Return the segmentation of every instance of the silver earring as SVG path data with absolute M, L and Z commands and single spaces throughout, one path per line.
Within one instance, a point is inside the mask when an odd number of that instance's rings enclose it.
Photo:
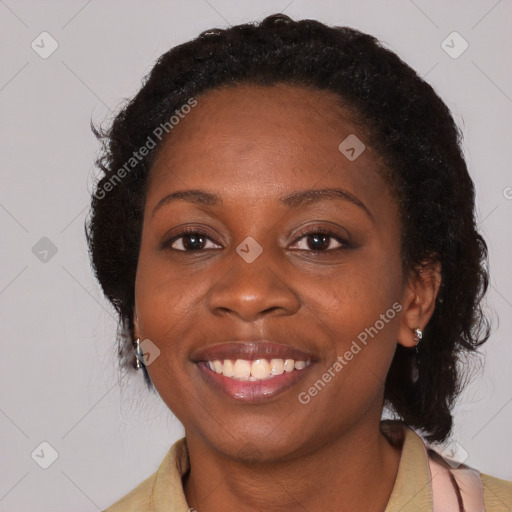
M 416 344 L 414 348 L 415 358 L 415 365 L 413 362 L 412 373 L 411 378 L 413 383 L 416 384 L 419 378 L 419 371 L 420 361 L 419 357 L 418 346 L 423 336 L 423 331 L 419 328 L 414 329 L 414 333 L 413 338 Z
M 135 342 L 135 351 L 134 349 L 135 355 L 135 361 L 134 366 L 136 370 L 138 370 L 143 367 L 141 361 L 142 353 L 140 346 L 140 341 L 138 337 Z

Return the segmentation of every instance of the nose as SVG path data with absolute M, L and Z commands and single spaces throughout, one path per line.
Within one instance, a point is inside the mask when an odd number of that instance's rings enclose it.
M 299 298 L 286 281 L 286 275 L 276 265 L 272 265 L 268 251 L 264 251 L 254 262 L 248 263 L 235 253 L 227 268 L 223 272 L 210 290 L 208 298 L 209 307 L 214 315 L 230 314 L 248 322 L 254 321 L 266 316 L 281 316 L 290 315 L 296 312 L 300 306 Z

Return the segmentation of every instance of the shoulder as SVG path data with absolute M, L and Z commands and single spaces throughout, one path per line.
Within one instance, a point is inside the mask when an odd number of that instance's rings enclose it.
M 182 484 L 182 478 L 189 468 L 188 452 L 185 437 L 174 443 L 168 452 L 157 471 L 143 481 L 133 490 L 102 512 L 139 512 L 143 511 L 160 512 L 166 512 L 170 510 L 188 510 Z
M 512 482 L 502 480 L 480 472 L 476 469 L 463 464 L 458 465 L 454 467 L 448 460 L 443 458 L 440 454 L 429 448 L 428 452 L 429 456 L 430 469 L 433 474 L 432 483 L 433 490 L 439 490 L 439 496 L 444 497 L 442 486 L 440 483 L 443 480 L 437 476 L 442 474 L 436 471 L 436 467 L 444 467 L 444 470 L 451 480 L 453 485 L 463 502 L 470 506 L 465 510 L 485 510 L 491 512 L 508 512 L 512 511 Z M 478 502 L 479 506 L 475 506 Z
M 483 484 L 486 508 L 490 511 L 501 510 L 507 511 L 512 510 L 512 481 L 508 481 L 497 478 L 482 473 L 480 474 Z
M 420 434 L 400 422 L 390 422 L 380 427 L 393 445 L 403 444 L 402 454 L 394 489 L 387 512 L 405 510 L 459 510 L 458 500 L 462 500 L 467 505 L 466 510 L 484 510 L 488 512 L 512 512 L 512 482 L 493 477 L 463 464 L 455 466 L 432 446 L 425 441 Z
M 142 510 L 148 510 L 156 478 L 157 472 L 155 472 L 141 483 L 134 489 L 126 495 L 117 501 L 103 512 L 139 512 Z
M 438 453 L 429 449 L 429 460 L 432 477 L 432 485 L 433 491 L 438 491 L 438 497 L 443 501 L 446 497 L 442 482 L 442 472 L 437 471 L 436 468 L 443 467 L 451 482 L 456 493 L 464 504 L 469 506 L 464 510 L 483 510 L 491 512 L 512 512 L 512 482 L 502 480 L 480 472 L 476 469 L 463 464 L 454 467 Z M 436 492 L 433 493 L 435 506 Z

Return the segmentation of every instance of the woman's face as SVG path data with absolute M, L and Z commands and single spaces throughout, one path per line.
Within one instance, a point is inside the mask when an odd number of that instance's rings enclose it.
M 378 172 L 378 158 L 332 93 L 279 84 L 271 87 L 240 86 L 210 91 L 197 98 L 197 105 L 174 128 L 157 157 L 149 180 L 137 274 L 135 332 L 149 356 L 147 370 L 162 399 L 183 423 L 188 436 L 195 436 L 220 452 L 233 457 L 285 458 L 313 450 L 356 425 L 374 424 L 380 419 L 385 378 L 397 343 L 412 344 L 411 328 L 417 327 L 407 315 L 413 293 L 403 275 L 399 248 L 401 231 L 397 206 Z

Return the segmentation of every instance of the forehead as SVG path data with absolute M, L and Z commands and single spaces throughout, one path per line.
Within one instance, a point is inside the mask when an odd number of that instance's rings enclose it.
M 380 159 L 368 144 L 365 127 L 355 122 L 355 115 L 334 92 L 285 84 L 266 86 L 240 84 L 208 91 L 197 97 L 197 104 L 173 129 L 163 142 L 151 172 L 149 192 L 163 184 L 177 188 L 193 187 L 240 190 L 266 186 L 273 190 L 340 184 L 340 180 L 354 192 L 363 185 L 373 184 L 382 192 L 383 183 L 379 175 Z M 366 148 L 356 160 L 351 161 L 339 149 L 340 143 L 354 135 Z

